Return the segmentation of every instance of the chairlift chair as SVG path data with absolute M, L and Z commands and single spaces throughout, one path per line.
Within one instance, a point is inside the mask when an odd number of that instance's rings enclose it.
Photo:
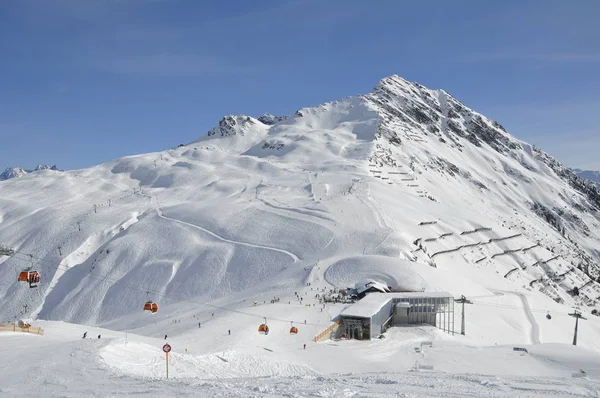
M 18 279 L 19 282 L 25 282 L 29 283 L 29 287 L 32 288 L 37 287 L 37 285 L 40 281 L 41 278 L 39 272 L 34 270 L 27 270 L 20 272 Z
M 155 314 L 158 310 L 158 304 L 152 301 L 147 301 L 144 306 L 144 311 L 148 311 L 152 314 Z
M 269 332 L 269 328 L 267 325 L 267 321 L 265 317 L 265 322 L 259 326 L 258 331 L 261 334 L 267 335 Z

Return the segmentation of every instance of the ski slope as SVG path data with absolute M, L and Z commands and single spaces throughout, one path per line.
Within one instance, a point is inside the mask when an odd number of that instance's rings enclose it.
M 46 379 L 49 393 L 58 394 L 72 376 L 52 382 L 56 367 L 82 367 L 72 379 L 92 393 L 113 395 L 121 382 L 124 391 L 193 393 L 199 382 L 210 396 L 223 394 L 226 385 L 242 397 L 248 387 L 257 394 L 302 395 L 386 395 L 388 390 L 427 395 L 428 377 L 440 378 L 439 394 L 486 394 L 518 394 L 520 387 L 550 394 L 586 394 L 595 383 L 596 356 L 600 351 L 600 318 L 590 313 L 599 306 L 600 193 L 542 151 L 509 135 L 499 124 L 470 109 L 442 90 L 430 90 L 395 76 L 380 81 L 371 93 L 300 110 L 287 118 L 225 117 L 215 128 L 192 143 L 164 151 L 121 158 L 88 169 L 68 171 L 45 169 L 0 182 L 0 245 L 16 250 L 14 255 L 0 257 L 0 322 L 31 318 L 49 330 L 43 337 L 2 334 L 0 344 L 13 362 L 19 359 L 10 346 L 21 347 L 28 364 L 2 378 L 12 393 L 32 367 Z M 364 279 L 375 279 L 403 291 L 444 291 L 473 300 L 465 309 L 467 336 L 450 336 L 425 328 L 391 330 L 385 339 L 369 342 L 311 342 L 345 307 L 341 304 L 321 306 L 315 294 L 350 287 Z M 174 346 L 173 375 L 185 384 L 143 384 L 159 377 L 162 367 L 159 350 L 165 333 Z M 413 346 L 422 339 L 436 340 L 436 349 L 425 358 L 435 369 L 435 376 L 407 373 L 418 359 Z M 16 280 L 19 272 L 30 267 L 40 272 L 43 281 L 33 290 Z M 571 347 L 575 306 L 588 318 L 580 322 L 578 348 Z M 512 345 L 527 345 L 532 354 L 513 361 Z M 101 341 L 81 340 L 81 333 L 102 328 Z M 150 299 L 160 306 L 155 316 L 142 313 L 143 304 Z M 266 319 L 273 331 L 267 336 L 258 335 L 256 327 Z M 570 373 L 586 367 L 587 380 L 572 379 Z M 296 337 L 287 333 L 292 322 L 302 330 Z M 106 374 L 118 375 L 120 382 L 113 386 Z M 205 380 L 232 379 L 225 384 Z M 415 390 L 400 390 L 409 383 Z M 124 334 L 132 336 L 125 347 Z
M 477 346 L 461 343 L 431 327 L 392 328 L 385 339 L 368 342 L 342 341 L 308 345 L 304 350 L 301 345 L 302 326 L 299 336 L 291 336 L 281 332 L 266 336 L 248 332 L 235 323 L 231 336 L 222 328 L 221 319 L 194 330 L 174 336 L 169 335 L 167 341 L 173 348 L 169 356 L 169 379 L 166 379 L 165 354 L 160 350 L 165 341 L 163 337 L 151 337 L 59 322 L 40 322 L 46 332 L 44 336 L 10 333 L 0 333 L 0 351 L 5 365 L 0 376 L 1 393 L 8 395 L 77 397 L 82 396 L 122 396 L 136 394 L 153 397 L 165 396 L 236 397 L 271 396 L 326 396 L 330 397 L 363 396 L 367 397 L 408 396 L 460 397 L 465 396 L 527 397 L 534 396 L 581 397 L 595 396 L 599 388 L 600 365 L 596 354 L 579 347 L 557 344 L 526 346 L 528 353 L 515 352 L 512 345 Z M 432 347 L 424 346 L 420 352 L 414 351 L 424 341 L 432 341 Z M 580 368 L 586 371 L 585 377 L 572 377 Z M 88 332 L 88 339 L 82 339 L 83 332 Z M 154 328 L 155 333 L 162 333 L 162 328 Z

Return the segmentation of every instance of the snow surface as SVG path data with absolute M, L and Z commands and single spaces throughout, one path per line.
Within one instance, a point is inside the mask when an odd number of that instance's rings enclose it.
M 159 152 L 122 158 L 87 169 L 59 172 L 44 170 L 0 182 L 0 245 L 16 250 L 16 255 L 0 257 L 0 322 L 28 318 L 47 330 L 43 337 L 0 332 L 0 347 L 6 366 L 0 377 L 0 392 L 12 395 L 30 385 L 28 377 L 35 374 L 45 396 L 107 396 L 128 394 L 230 396 L 413 396 L 592 396 L 596 389 L 600 347 L 600 318 L 589 313 L 599 305 L 600 196 L 597 190 L 543 152 L 509 135 L 500 125 L 471 110 L 442 90 L 433 91 L 395 76 L 382 80 L 371 93 L 300 110 L 292 116 L 261 121 L 248 116 L 226 116 L 214 130 L 187 145 Z M 315 295 L 353 286 L 359 281 L 372 279 L 405 291 L 447 291 L 455 297 L 465 295 L 474 303 L 465 306 L 467 336 L 451 335 L 426 327 L 390 329 L 385 339 L 370 342 L 342 341 L 311 342 L 346 308 L 344 304 L 327 305 L 323 310 Z M 160 349 L 166 333 L 173 346 L 172 381 L 160 380 L 163 364 Z M 34 267 L 43 277 L 38 289 L 16 282 L 19 270 Z M 571 346 L 574 321 L 569 315 L 577 305 L 587 319 L 579 322 L 578 347 Z M 424 340 L 435 340 L 433 349 L 417 354 L 413 346 Z M 141 310 L 148 299 L 157 302 L 160 310 L 153 316 Z M 432 372 L 409 372 L 418 361 L 435 367 Z M 256 331 L 265 318 L 271 330 L 266 337 Z M 528 347 L 529 356 L 511 351 L 515 345 Z M 85 330 L 103 339 L 81 340 Z M 292 321 L 301 331 L 294 337 L 288 333 Z M 570 377 L 582 367 L 588 378 Z M 457 305 L 456 322 L 458 332 L 460 309 Z
M 151 337 L 59 322 L 38 321 L 47 333 L 43 336 L 14 333 L 0 333 L 0 353 L 3 359 L 3 370 L 0 374 L 0 394 L 8 396 L 28 396 L 95 397 L 141 395 L 145 396 L 258 397 L 339 397 L 356 396 L 371 397 L 462 397 L 467 396 L 522 397 L 595 397 L 599 388 L 600 365 L 596 354 L 585 349 L 564 344 L 545 344 L 525 347 L 529 353 L 513 351 L 513 345 L 478 346 L 447 335 L 432 327 L 391 328 L 385 339 L 365 342 L 353 341 L 339 341 L 316 344 L 311 343 L 303 350 L 301 334 L 292 337 L 284 330 L 265 336 L 242 329 L 244 322 L 234 317 L 207 322 L 206 326 L 173 336 L 169 335 L 167 341 L 173 348 L 169 356 L 169 379 L 166 379 L 165 354 L 160 350 L 165 341 L 163 336 Z M 165 328 L 153 325 L 145 331 L 160 335 Z M 222 324 L 238 320 L 229 336 Z M 585 370 L 585 377 L 573 377 L 581 368 Z M 188 318 L 182 317 L 182 325 L 189 329 Z M 432 342 L 432 347 L 421 344 L 426 341 Z M 87 339 L 82 339 L 83 332 L 88 332 Z

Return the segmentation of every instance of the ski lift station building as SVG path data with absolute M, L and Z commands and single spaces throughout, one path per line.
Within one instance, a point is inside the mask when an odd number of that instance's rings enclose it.
M 344 309 L 340 314 L 341 325 L 338 330 L 347 338 L 361 339 L 368 339 L 375 338 L 392 326 L 419 324 L 428 324 L 436 327 L 448 333 L 454 333 L 454 298 L 449 292 L 403 292 L 401 293 L 369 293 L 361 300 Z

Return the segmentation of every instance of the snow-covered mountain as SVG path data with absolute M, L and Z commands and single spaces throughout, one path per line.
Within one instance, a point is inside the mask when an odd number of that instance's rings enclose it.
M 1 174 L 0 175 L 0 181 L 9 179 L 14 178 L 22 177 L 22 176 L 27 174 L 29 172 L 21 168 L 14 168 L 10 167 L 5 169 L 5 171 Z
M 432 90 L 394 76 L 382 79 L 370 93 L 303 109 L 288 117 L 226 116 L 216 127 L 192 143 L 166 151 L 122 158 L 87 169 L 40 175 L 32 174 L 0 184 L 0 245 L 17 250 L 13 256 L 0 257 L 0 319 L 28 316 L 124 329 L 144 326 L 141 307 L 146 300 L 156 300 L 161 308 L 156 322 L 168 323 L 165 317 L 202 306 L 236 311 L 254 301 L 262 303 L 310 284 L 343 289 L 365 279 L 380 281 L 398 290 L 443 290 L 470 297 L 493 297 L 497 306 L 473 307 L 468 330 L 499 342 L 520 332 L 530 336 L 516 319 L 522 316 L 521 297 L 538 307 L 531 319 L 549 310 L 565 313 L 575 304 L 588 312 L 597 306 L 600 293 L 600 194 L 596 186 L 580 177 L 540 149 L 515 138 L 498 123 L 474 111 L 443 90 Z M 571 318 L 550 331 L 540 330 L 533 340 L 568 341 L 572 332 Z M 40 287 L 29 290 L 15 280 L 18 272 L 30 266 L 42 273 Z M 600 338 L 587 338 L 580 344 L 600 351 Z M 490 331 L 486 314 L 494 310 L 500 322 Z M 524 296 L 495 297 L 499 290 L 518 292 Z M 600 336 L 600 326 L 588 322 L 590 336 Z M 292 313 L 288 310 L 277 315 L 282 319 Z M 322 313 L 326 325 L 330 314 Z
M 22 168 L 14 168 L 10 167 L 6 168 L 4 172 L 0 176 L 0 181 L 21 177 L 32 172 L 43 170 L 51 170 L 58 171 L 57 166 L 51 166 L 40 164 L 35 167 L 35 168 L 31 170 L 27 170 Z

